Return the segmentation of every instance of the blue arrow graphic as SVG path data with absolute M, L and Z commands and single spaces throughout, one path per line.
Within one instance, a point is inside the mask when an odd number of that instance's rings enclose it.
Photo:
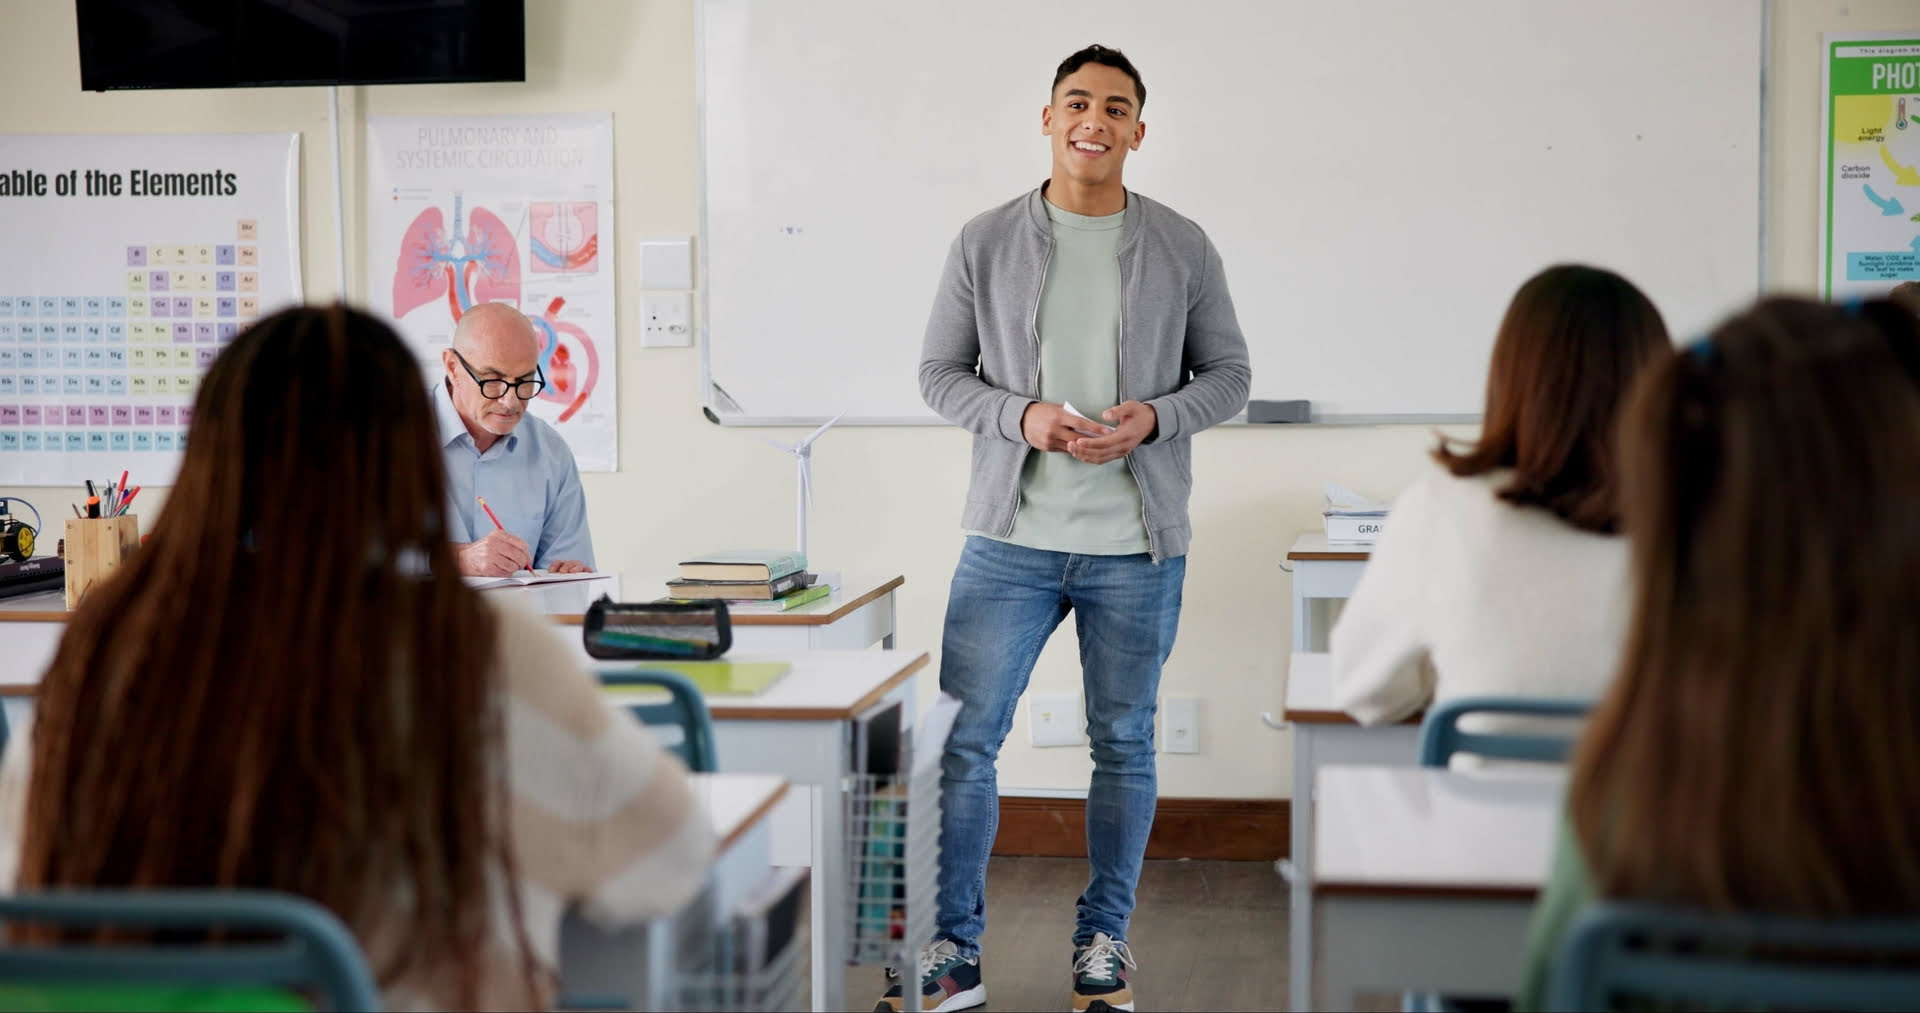
M 1904 213 L 1904 208 L 1897 197 L 1884 199 L 1880 197 L 1875 193 L 1870 184 L 1863 184 L 1862 188 L 1865 196 L 1879 208 L 1884 216 L 1894 216 Z

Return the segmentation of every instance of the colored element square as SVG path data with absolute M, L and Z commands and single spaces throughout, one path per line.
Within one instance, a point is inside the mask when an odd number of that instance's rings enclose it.
M 128 267 L 146 267 L 148 260 L 146 246 L 128 246 L 127 251 L 127 258 L 126 263 Z
M 218 266 L 232 266 L 236 263 L 235 245 L 216 245 L 214 263 Z
M 134 452 L 147 452 L 153 450 L 154 435 L 149 432 L 134 432 L 132 438 Z
M 249 267 L 258 267 L 258 255 L 257 248 L 248 246 L 238 248 L 238 266 Z

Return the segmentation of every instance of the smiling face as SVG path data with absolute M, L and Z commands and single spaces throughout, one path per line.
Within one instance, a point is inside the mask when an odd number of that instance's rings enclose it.
M 1087 63 L 1055 85 L 1052 104 L 1042 109 L 1042 132 L 1051 138 L 1054 180 L 1069 180 L 1088 188 L 1119 187 L 1126 153 L 1139 147 L 1146 127 L 1140 119 L 1134 79 L 1123 70 L 1102 64 Z

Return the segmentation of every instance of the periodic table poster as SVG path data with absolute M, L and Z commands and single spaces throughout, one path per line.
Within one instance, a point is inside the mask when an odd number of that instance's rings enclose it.
M 249 322 L 299 300 L 298 133 L 265 134 L 0 135 L 0 301 L 0 484 L 75 486 L 87 480 L 117 481 L 122 470 L 143 486 L 173 483 L 200 378 L 219 352 Z

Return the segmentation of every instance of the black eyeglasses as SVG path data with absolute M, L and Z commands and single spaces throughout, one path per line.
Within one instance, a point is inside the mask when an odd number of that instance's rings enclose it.
M 528 401 L 536 397 L 544 388 L 545 384 L 543 372 L 536 366 L 536 379 L 514 381 L 501 378 L 481 378 L 476 374 L 471 366 L 457 350 L 451 350 L 477 385 L 482 396 L 489 400 L 497 400 L 504 395 L 511 386 L 519 400 Z

